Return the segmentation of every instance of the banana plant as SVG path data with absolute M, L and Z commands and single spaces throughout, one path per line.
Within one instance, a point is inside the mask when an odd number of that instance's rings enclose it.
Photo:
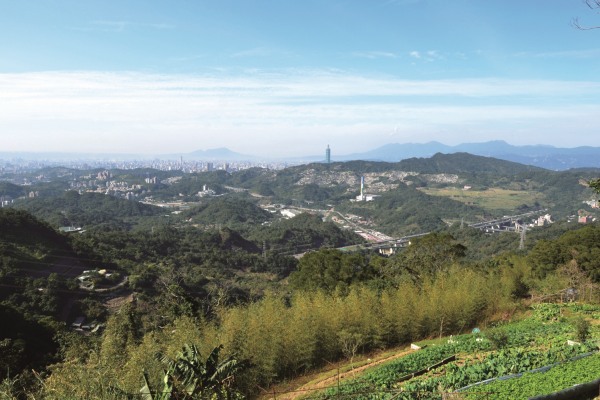
M 161 354 L 157 354 L 157 358 L 167 366 L 162 381 L 162 390 L 152 390 L 147 373 L 144 371 L 144 385 L 140 391 L 143 400 L 198 399 L 237 399 L 241 398 L 240 394 L 231 387 L 236 373 L 242 368 L 242 364 L 231 357 L 219 361 L 219 356 L 222 346 L 215 347 L 204 362 L 198 349 L 195 345 L 186 344 L 178 355 L 176 359 L 172 360 Z

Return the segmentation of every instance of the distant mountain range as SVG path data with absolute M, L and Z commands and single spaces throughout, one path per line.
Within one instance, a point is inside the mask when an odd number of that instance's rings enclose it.
M 600 147 L 585 146 L 572 148 L 562 148 L 545 145 L 514 146 L 503 141 L 493 141 L 477 143 L 467 143 L 451 146 L 434 141 L 425 143 L 388 144 L 366 152 L 343 155 L 335 154 L 335 147 L 332 148 L 332 162 L 358 160 L 396 162 L 411 158 L 428 158 L 437 153 L 450 154 L 463 152 L 481 156 L 490 157 L 553 170 L 564 170 L 576 168 L 600 168 Z M 268 161 L 263 158 L 238 153 L 225 148 L 215 148 L 217 149 L 199 150 L 188 153 L 176 154 L 137 155 L 133 154 L 89 154 L 67 153 L 40 153 L 24 152 L 18 153 L 0 152 L 0 159 L 11 159 L 18 158 L 36 160 L 98 160 L 167 159 L 176 160 L 181 157 L 185 160 L 230 161 L 255 161 L 259 160 Z M 320 156 L 299 156 L 285 161 L 300 163 L 324 161 L 324 154 Z
M 491 141 L 479 143 L 468 143 L 450 146 L 437 142 L 432 142 L 421 144 L 410 143 L 404 144 L 388 144 L 367 152 L 340 156 L 331 158 L 337 161 L 362 160 L 374 160 L 392 162 L 397 162 L 404 159 L 415 157 L 430 157 L 437 153 L 449 154 L 462 152 L 505 160 L 552 170 L 565 170 L 575 168 L 600 168 L 600 147 L 589 147 L 561 148 L 545 145 L 513 146 L 503 141 Z
M 258 158 L 256 157 L 242 154 L 234 152 L 226 148 L 215 148 L 217 149 L 199 150 L 195 151 L 184 155 L 184 157 L 195 159 L 202 159 L 225 160 L 252 160 Z

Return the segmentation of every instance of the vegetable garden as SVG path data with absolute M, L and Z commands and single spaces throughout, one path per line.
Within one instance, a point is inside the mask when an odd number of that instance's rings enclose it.
M 498 326 L 476 333 L 419 343 L 423 349 L 368 371 L 361 376 L 318 394 L 313 394 L 310 398 L 319 399 L 332 398 L 373 399 L 442 399 L 442 393 L 460 392 L 460 398 L 511 399 L 524 398 L 554 392 L 576 384 L 600 378 L 600 357 L 596 343 L 592 339 L 584 343 L 567 344 L 567 341 L 576 339 L 576 318 L 600 319 L 600 307 L 580 304 L 542 304 L 534 307 L 530 316 L 518 322 Z M 593 327 L 590 338 L 598 338 L 598 329 Z M 441 360 L 447 360 L 453 356 L 457 357 L 440 366 Z

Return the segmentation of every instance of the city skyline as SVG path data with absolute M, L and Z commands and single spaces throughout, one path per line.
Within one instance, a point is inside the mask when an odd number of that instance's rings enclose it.
M 284 157 L 321 154 L 328 143 L 337 154 L 349 154 L 392 143 L 439 141 L 451 145 L 502 139 L 514 145 L 546 144 L 561 147 L 600 146 L 600 95 L 599 30 L 582 31 L 571 25 L 575 17 L 584 27 L 598 25 L 600 17 L 579 0 L 561 0 L 541 8 L 535 2 L 458 0 L 449 4 L 440 0 L 318 1 L 127 2 L 110 1 L 99 3 L 60 0 L 33 2 L 3 2 L 0 77 L 0 137 L 3 151 L 165 154 L 224 147 L 243 154 Z

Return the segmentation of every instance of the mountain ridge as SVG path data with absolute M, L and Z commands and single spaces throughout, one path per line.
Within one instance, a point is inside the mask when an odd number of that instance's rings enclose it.
M 562 148 L 549 145 L 532 145 L 518 146 L 512 145 L 502 140 L 474 143 L 464 143 L 453 146 L 445 145 L 439 142 L 417 143 L 397 143 L 387 144 L 366 152 L 339 156 L 334 159 L 344 161 L 358 159 L 397 162 L 407 158 L 418 157 L 431 157 L 437 153 L 449 154 L 463 152 L 486 157 L 491 157 L 552 170 L 565 170 L 573 168 L 592 167 L 600 168 L 600 147 L 582 146 L 571 148 Z

